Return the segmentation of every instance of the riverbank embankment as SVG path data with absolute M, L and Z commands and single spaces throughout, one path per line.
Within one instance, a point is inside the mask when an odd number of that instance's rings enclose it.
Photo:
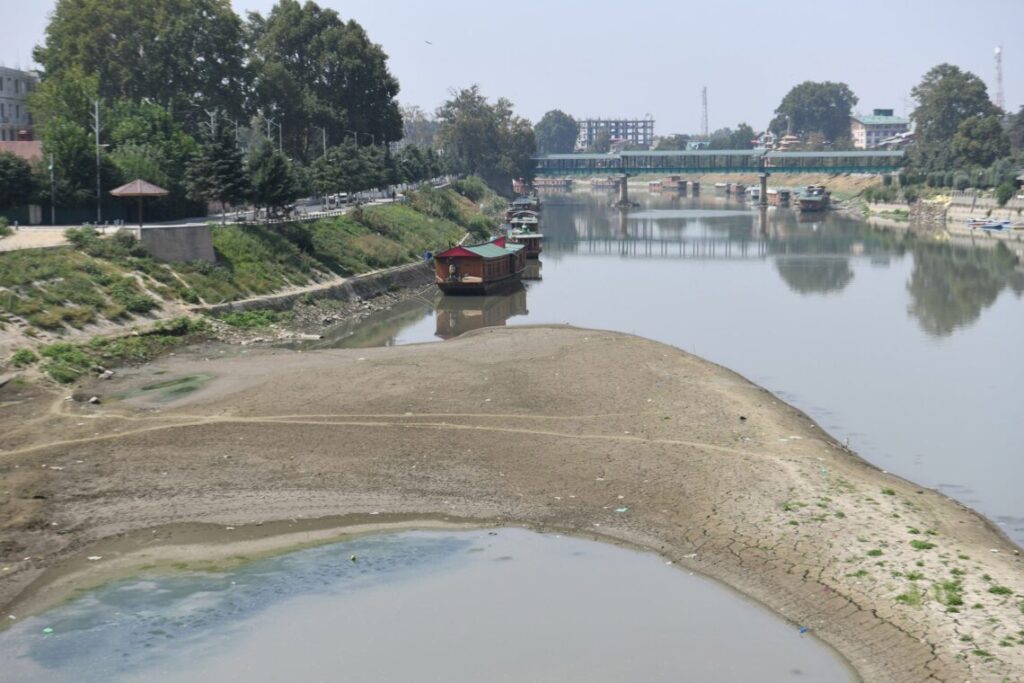
M 54 584 L 69 564 L 95 572 L 120 557 L 116 538 L 160 546 L 177 524 L 208 524 L 192 540 L 203 546 L 222 546 L 227 561 L 234 553 L 228 539 L 266 525 L 350 515 L 389 521 L 389 515 L 492 524 L 520 524 L 651 549 L 681 567 L 708 575 L 753 598 L 834 646 L 867 681 L 1000 680 L 1024 669 L 1024 574 L 1017 548 L 986 520 L 958 503 L 869 466 L 803 414 L 731 371 L 659 343 L 616 333 L 560 327 L 490 328 L 440 344 L 298 353 L 276 348 L 219 353 L 203 346 L 80 388 L 72 401 L 41 387 L 6 387 L 1 390 L 0 482 L 6 494 L 0 520 L 4 540 L 0 603 L 16 617 L 90 582 L 86 574 Z

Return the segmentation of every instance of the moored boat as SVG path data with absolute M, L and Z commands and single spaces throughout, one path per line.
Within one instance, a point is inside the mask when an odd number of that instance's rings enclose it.
M 728 193 L 729 187 L 727 183 L 721 182 L 716 182 L 714 185 L 714 189 L 716 193 Z
M 1012 222 L 1008 220 L 982 219 L 968 219 L 967 226 L 972 229 L 977 229 L 997 231 L 1008 230 L 1012 229 Z
M 523 244 L 511 243 L 503 236 L 489 242 L 473 245 L 458 245 L 435 255 L 435 282 L 443 293 L 458 295 L 484 295 L 505 291 L 518 285 L 526 263 L 525 248 Z
M 756 186 L 752 186 L 747 188 L 746 192 L 747 192 L 749 200 L 752 202 L 758 202 L 760 199 L 760 188 Z
M 510 203 L 506 212 L 506 220 L 510 220 L 516 214 L 523 211 L 529 211 L 539 215 L 541 207 L 539 200 L 535 195 L 517 197 Z
M 798 206 L 800 210 L 804 212 L 823 211 L 829 209 L 830 199 L 830 194 L 824 186 L 820 185 L 809 185 L 797 198 Z

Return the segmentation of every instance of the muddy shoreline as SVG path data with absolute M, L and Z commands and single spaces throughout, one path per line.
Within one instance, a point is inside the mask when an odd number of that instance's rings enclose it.
M 943 496 L 877 470 L 839 445 L 806 416 L 734 373 L 668 346 L 626 335 L 562 327 L 540 326 L 479 331 L 442 344 L 301 353 L 269 348 L 214 358 L 197 348 L 85 389 L 102 393 L 100 405 L 83 405 L 33 387 L 5 387 L 0 394 L 4 431 L 0 441 L 0 480 L 3 486 L 0 604 L 25 608 L 59 594 L 59 583 L 49 579 L 70 567 L 116 566 L 139 539 L 201 523 L 218 530 L 199 545 L 216 545 L 224 535 L 259 533 L 344 515 L 404 519 L 519 525 L 614 541 L 659 553 L 682 567 L 714 578 L 811 631 L 842 654 L 865 680 L 997 680 L 1024 669 L 1022 594 L 1024 575 L 1017 548 L 982 517 Z M 187 393 L 141 391 L 155 380 L 196 377 L 209 377 Z

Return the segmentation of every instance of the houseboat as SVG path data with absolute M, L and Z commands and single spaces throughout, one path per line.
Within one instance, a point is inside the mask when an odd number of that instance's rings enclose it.
M 508 242 L 523 245 L 527 259 L 538 259 L 542 249 L 541 244 L 543 237 L 539 231 L 539 216 L 531 211 L 520 211 L 510 219 L 507 232 Z
M 691 185 L 692 193 L 695 196 L 700 193 L 700 181 L 692 181 L 690 185 Z
M 648 182 L 648 192 L 661 192 L 663 188 L 663 185 L 662 181 L 652 181 Z
M 829 209 L 830 199 L 830 194 L 824 186 L 820 185 L 810 185 L 798 196 L 797 200 L 799 209 L 803 212 L 823 211 Z
M 521 284 L 520 280 L 526 263 L 525 245 L 508 242 L 506 237 L 500 237 L 484 244 L 455 246 L 435 255 L 435 281 L 442 293 L 457 295 L 486 295 L 508 290 Z
M 542 281 L 542 261 L 538 259 L 529 259 L 527 263 L 521 278 L 524 281 Z
M 769 188 L 767 191 L 767 201 L 768 205 L 778 207 L 789 206 L 791 199 L 791 191 L 787 189 Z
M 442 339 L 449 339 L 469 331 L 486 327 L 504 326 L 509 318 L 528 314 L 526 303 L 526 290 L 520 285 L 507 293 L 498 296 L 478 297 L 441 297 L 436 306 L 436 336 Z
M 607 177 L 605 178 L 591 178 L 590 185 L 591 189 L 602 190 L 617 190 L 619 186 L 619 182 L 618 178 Z
M 538 178 L 534 180 L 534 186 L 537 190 L 542 191 L 546 190 L 551 191 L 571 191 L 573 182 L 572 178 Z
M 728 187 L 727 192 L 737 196 L 744 194 L 747 188 L 746 184 L 738 183 L 731 183 Z
M 530 195 L 531 196 L 519 196 L 510 203 L 506 212 L 506 220 L 510 220 L 517 213 L 525 211 L 529 211 L 535 214 L 539 214 L 541 207 L 538 197 Z
M 760 188 L 757 186 L 752 186 L 747 188 L 746 192 L 748 196 L 749 201 L 755 203 L 759 202 L 760 198 Z
M 685 193 L 687 189 L 688 181 L 683 179 L 675 174 L 662 182 L 663 190 Z
M 714 189 L 716 193 L 727 194 L 729 190 L 729 184 L 722 182 L 716 182 L 714 185 Z

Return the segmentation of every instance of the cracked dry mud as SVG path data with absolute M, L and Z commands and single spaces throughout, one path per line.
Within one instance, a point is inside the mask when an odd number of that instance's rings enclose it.
M 134 551 L 182 542 L 230 557 L 233 540 L 361 522 L 458 519 L 487 524 L 523 524 L 652 549 L 682 567 L 706 574 L 758 600 L 835 647 L 866 681 L 951 681 L 1022 680 L 1024 660 L 1024 573 L 1017 548 L 984 519 L 948 498 L 877 470 L 846 450 L 801 413 L 735 373 L 670 347 L 629 335 L 551 326 L 486 329 L 443 343 L 395 348 L 299 353 L 278 350 L 209 358 L 198 348 L 85 389 L 104 401 L 96 406 L 30 387 L 6 387 L 0 391 L 0 594 L 3 615 L 29 613 L 90 582 L 89 571 Z M 139 388 L 201 376 L 191 393 L 164 395 Z

